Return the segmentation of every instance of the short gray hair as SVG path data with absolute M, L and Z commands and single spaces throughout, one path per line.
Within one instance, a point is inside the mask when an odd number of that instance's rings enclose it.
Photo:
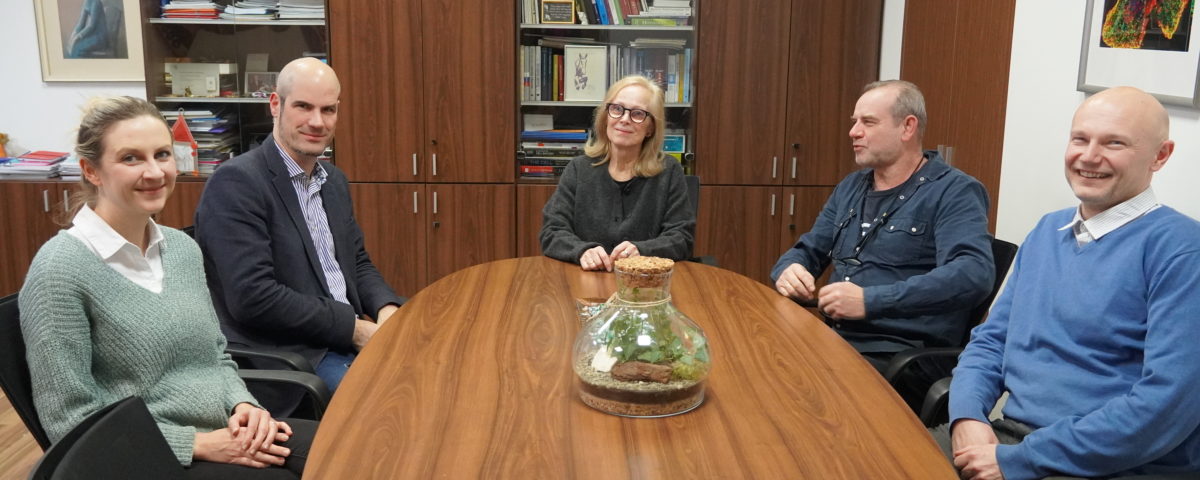
M 917 139 L 923 138 L 927 123 L 927 116 L 924 97 L 921 91 L 915 84 L 902 80 L 883 80 L 870 83 L 864 87 L 862 94 L 878 88 L 888 87 L 897 89 L 897 96 L 892 108 L 891 113 L 895 119 L 901 120 L 911 115 L 918 119 Z

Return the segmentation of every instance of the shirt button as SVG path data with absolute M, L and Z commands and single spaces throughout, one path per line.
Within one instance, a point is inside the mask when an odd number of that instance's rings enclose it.
M 895 226 L 894 225 L 890 225 L 892 226 L 889 226 L 889 230 L 894 230 Z
M 925 181 L 925 177 L 919 177 L 919 181 L 923 181 L 921 182 Z
M 899 198 L 901 200 L 905 200 L 906 197 L 904 195 L 900 195 Z
M 850 281 L 850 277 L 849 276 L 845 276 L 847 277 L 844 277 L 844 281 Z
M 914 227 L 910 230 L 914 233 L 918 232 L 916 231 L 918 230 Z

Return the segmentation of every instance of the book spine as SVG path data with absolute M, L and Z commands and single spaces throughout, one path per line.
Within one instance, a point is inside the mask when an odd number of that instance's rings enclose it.
M 691 103 L 692 85 L 692 73 L 693 51 L 690 47 L 684 50 L 684 81 L 683 102 L 687 103 Z
M 607 0 L 610 7 L 610 13 L 612 13 L 613 25 L 624 25 L 623 16 L 620 6 L 620 0 Z
M 600 24 L 611 24 L 608 17 L 608 13 L 605 7 L 606 0 L 592 0 L 595 7 L 600 18 Z

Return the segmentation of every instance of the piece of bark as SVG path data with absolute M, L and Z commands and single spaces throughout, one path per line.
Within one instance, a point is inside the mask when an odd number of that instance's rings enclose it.
M 611 373 L 612 377 L 618 380 L 625 381 L 652 381 L 660 383 L 669 383 L 672 369 L 669 365 L 660 365 L 637 361 L 631 361 L 617 364 L 612 368 Z

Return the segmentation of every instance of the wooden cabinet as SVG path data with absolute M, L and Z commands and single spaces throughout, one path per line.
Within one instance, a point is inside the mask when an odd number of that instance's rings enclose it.
M 337 70 L 343 87 L 335 158 L 353 182 L 512 182 L 514 173 L 516 91 L 506 79 L 515 78 L 515 9 L 510 3 L 481 0 L 400 0 L 389 3 L 370 0 L 330 0 L 328 10 L 331 38 L 331 65 Z
M 925 148 L 952 147 L 951 164 L 979 180 L 988 189 L 990 201 L 989 216 L 991 229 L 995 229 L 1006 110 L 1015 0 L 987 2 L 960 2 L 953 0 L 908 0 L 905 5 L 905 21 L 901 62 L 901 77 L 918 85 L 925 93 L 929 122 L 924 141 Z
M 696 171 L 707 185 L 833 185 L 855 168 L 847 134 L 848 120 L 861 87 L 878 78 L 878 44 L 882 19 L 882 0 L 856 0 L 841 2 L 810 0 L 750 0 L 746 2 L 699 2 L 701 25 L 699 29 L 697 126 Z
M 543 221 L 542 211 L 546 203 L 552 196 L 556 189 L 556 185 L 544 185 L 522 184 L 517 186 L 516 195 L 517 216 L 516 223 L 516 242 L 517 256 L 521 257 L 542 255 L 539 236 Z
M 0 224 L 6 227 L 5 243 L 0 250 L 0 263 L 4 266 L 0 274 L 0 294 L 7 295 L 20 290 L 31 262 L 42 245 L 62 228 L 57 222 L 63 219 L 67 196 L 71 190 L 73 183 L 51 181 L 39 182 L 5 181 L 0 183 L 0 197 L 5 199 L 4 209 L 0 209 Z
M 783 252 L 794 244 L 799 235 L 809 230 L 831 192 L 833 187 L 701 186 L 700 213 L 697 219 L 696 245 L 695 250 L 698 254 L 714 256 L 721 267 L 738 272 L 756 280 L 769 284 L 770 270 Z
M 469 266 L 514 256 L 516 251 L 513 229 L 515 186 L 510 185 L 389 183 L 351 183 L 351 191 L 357 220 L 363 231 L 366 248 L 376 266 L 389 284 L 401 295 L 410 296 L 443 276 Z
M 162 225 L 180 229 L 194 224 L 194 214 L 197 207 L 206 182 L 194 179 L 177 181 L 175 188 L 163 209 L 156 217 L 156 221 Z

